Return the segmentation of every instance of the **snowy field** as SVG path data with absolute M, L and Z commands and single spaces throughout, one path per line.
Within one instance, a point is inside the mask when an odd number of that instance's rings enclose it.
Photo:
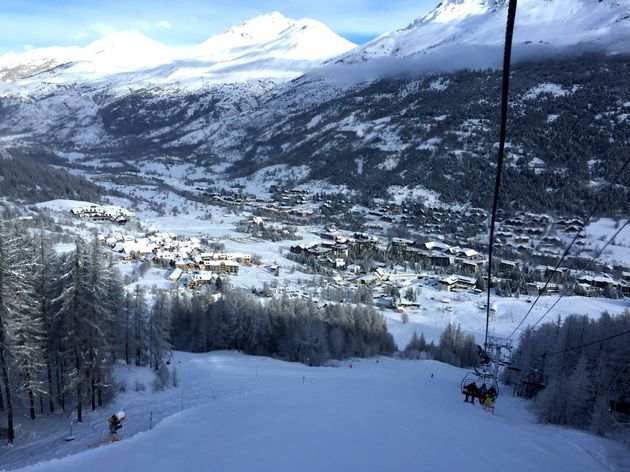
M 381 313 L 386 317 L 388 330 L 393 336 L 400 349 L 403 349 L 415 330 L 419 335 L 422 331 L 428 341 L 437 341 L 441 332 L 448 323 L 460 324 L 464 331 L 474 335 L 479 343 L 483 343 L 485 332 L 486 310 L 479 307 L 486 301 L 486 294 L 456 293 L 441 292 L 435 289 L 423 287 L 418 297 L 421 308 L 405 308 L 409 321 L 404 324 L 401 315 L 391 310 L 385 310 Z M 626 299 L 617 300 L 576 296 L 564 297 L 549 312 L 549 310 L 558 298 L 558 295 L 541 297 L 513 338 L 518 341 L 518 334 L 529 325 L 532 325 L 548 312 L 541 323 L 556 321 L 558 316 L 565 317 L 572 314 L 587 315 L 596 319 L 606 310 L 611 314 L 619 314 L 630 309 L 630 300 Z M 492 297 L 491 302 L 497 306 L 497 314 L 489 325 L 490 334 L 502 337 L 510 336 L 532 306 L 532 298 L 523 296 L 519 298 Z M 449 303 L 442 302 L 449 299 Z
M 175 359 L 180 385 L 158 393 L 127 391 L 106 411 L 89 414 L 86 422 L 76 430 L 77 440 L 65 443 L 66 432 L 51 424 L 49 431 L 23 445 L 20 439 L 13 448 L 0 447 L 0 464 L 8 469 L 37 461 L 48 460 L 19 470 L 60 472 L 163 471 L 363 471 L 519 471 L 589 472 L 623 470 L 630 465 L 630 451 L 619 444 L 573 430 L 536 424 L 524 401 L 503 392 L 494 415 L 463 401 L 458 385 L 466 371 L 433 361 L 404 361 L 385 358 L 356 360 L 331 367 L 316 368 L 230 352 L 220 352 L 199 355 L 176 353 Z M 90 448 L 106 435 L 106 416 L 121 409 L 128 413 L 121 442 Z M 132 370 L 128 388 L 138 379 L 148 384 L 147 372 Z M 158 411 L 170 409 L 169 416 L 160 421 Z M 148 431 L 150 412 L 154 415 L 153 429 Z

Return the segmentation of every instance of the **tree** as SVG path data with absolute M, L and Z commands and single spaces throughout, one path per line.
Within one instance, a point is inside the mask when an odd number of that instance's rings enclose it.
M 161 368 L 164 357 L 170 354 L 171 349 L 171 345 L 169 341 L 171 326 L 170 318 L 167 312 L 167 296 L 165 292 L 161 291 L 157 295 L 149 316 L 149 365 L 157 372 Z
M 15 294 L 23 291 L 22 284 L 22 276 L 18 270 L 19 266 L 19 258 L 16 250 L 18 238 L 6 227 L 6 223 L 0 221 L 0 374 L 4 388 L 6 404 L 8 443 L 12 444 L 14 440 L 13 409 L 13 391 L 9 376 L 9 358 L 11 351 L 11 321 L 16 311 L 20 308 L 14 297 Z
M 53 312 L 54 289 L 52 281 L 56 262 L 47 242 L 41 230 L 36 241 L 37 249 L 35 258 L 34 279 L 34 295 L 40 321 L 43 329 L 42 338 L 43 357 L 46 373 L 46 390 L 48 401 L 49 412 L 53 413 L 55 409 L 54 405 L 53 384 L 53 363 L 56 357 L 58 351 L 56 339 L 57 333 L 54 333 Z
M 90 318 L 86 305 L 82 302 L 87 298 L 88 284 L 86 255 L 84 242 L 80 238 L 75 241 L 75 249 L 65 264 L 64 273 L 61 277 L 65 284 L 64 289 L 60 297 L 62 304 L 59 314 L 68 320 L 66 327 L 67 331 L 66 338 L 71 354 L 73 369 L 68 375 L 70 381 L 69 385 L 75 387 L 77 421 L 82 423 L 83 396 L 85 368 L 84 364 L 86 332 L 90 327 L 85 325 Z

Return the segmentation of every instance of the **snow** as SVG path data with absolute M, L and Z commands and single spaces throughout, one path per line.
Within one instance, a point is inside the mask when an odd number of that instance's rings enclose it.
M 433 91 L 439 92 L 443 91 L 447 89 L 450 83 L 451 82 L 447 79 L 439 78 L 435 80 L 433 80 L 430 84 L 430 89 Z
M 175 353 L 173 364 L 177 367 L 180 387 L 152 394 L 148 392 L 127 392 L 109 408 L 110 412 L 122 409 L 128 413 L 119 442 L 91 449 L 100 429 L 105 430 L 107 413 L 88 414 L 88 422 L 95 421 L 91 428 L 84 423 L 76 432 L 77 440 L 64 444 L 61 431 L 52 431 L 38 442 L 48 444 L 51 449 L 34 451 L 36 458 L 19 457 L 17 446 L 7 453 L 8 464 L 18 464 L 52 457 L 56 458 L 18 470 L 26 472 L 47 471 L 111 471 L 113 462 L 117 470 L 150 470 L 154 472 L 181 470 L 249 471 L 254 470 L 347 471 L 419 470 L 508 470 L 515 472 L 552 469 L 557 472 L 610 471 L 612 457 L 628 460 L 627 449 L 616 443 L 573 430 L 537 424 L 525 408 L 526 402 L 507 393 L 499 397 L 494 416 L 462 400 L 458 387 L 466 371 L 433 361 L 406 361 L 383 358 L 358 360 L 337 363 L 335 367 L 313 368 L 266 358 L 246 356 L 230 352 L 216 352 L 208 354 Z M 150 411 L 156 417 L 161 405 L 172 407 L 178 399 L 184 411 L 171 413 L 148 430 Z M 75 454 L 63 458 L 53 445 Z
M 395 186 L 390 186 L 386 190 L 390 196 L 397 204 L 401 204 L 405 201 L 421 201 L 430 206 L 442 206 L 442 202 L 440 200 L 439 194 L 420 186 L 411 187 Z
M 619 223 L 611 218 L 602 218 L 588 224 L 584 232 L 587 239 L 585 249 L 596 255 L 599 250 L 618 230 L 626 221 L 622 218 Z M 602 253 L 598 259 L 606 263 L 630 267 L 630 225 L 627 225 L 619 234 L 615 239 Z
M 50 210 L 62 212 L 68 212 L 74 208 L 83 207 L 88 207 L 96 204 L 91 202 L 73 200 L 63 199 L 56 199 L 35 204 L 36 207 L 42 208 L 46 208 Z
M 74 47 L 34 49 L 20 54 L 10 53 L 0 57 L 0 77 L 13 84 L 8 87 L 10 92 L 18 93 L 40 89 L 42 84 L 67 85 L 81 83 L 102 83 L 111 90 L 153 86 L 199 88 L 212 83 L 246 82 L 255 79 L 270 79 L 289 80 L 333 57 L 351 50 L 355 45 L 336 34 L 322 23 L 309 19 L 293 20 L 276 12 L 257 17 L 218 35 L 213 36 L 197 46 L 177 48 L 165 46 L 138 32 L 118 32 L 94 42 L 83 48 Z M 41 72 L 32 79 L 32 69 Z
M 424 333 L 427 341 L 438 341 L 440 334 L 449 322 L 458 325 L 467 333 L 474 335 L 479 343 L 483 343 L 485 333 L 486 311 L 481 308 L 486 303 L 486 294 L 477 294 L 465 292 L 448 292 L 440 291 L 429 283 L 425 285 L 413 281 L 420 290 L 416 301 L 421 304 L 419 308 L 405 307 L 408 322 L 404 323 L 401 315 L 391 310 L 384 310 L 382 313 L 386 320 L 388 329 L 400 349 L 404 349 L 414 332 Z M 576 296 L 566 296 L 561 299 L 543 321 L 554 321 L 559 315 L 562 319 L 572 314 L 583 315 L 596 319 L 606 310 L 611 314 L 619 314 L 630 308 L 630 301 Z M 492 297 L 490 302 L 497 307 L 497 312 L 489 327 L 491 334 L 501 337 L 509 336 L 533 305 L 525 295 L 518 298 Z M 557 295 L 548 295 L 540 298 L 519 330 L 523 330 L 543 316 L 558 299 Z M 401 289 L 401 293 L 414 284 L 406 282 Z M 449 307 L 444 306 L 443 299 L 449 300 Z M 513 338 L 518 339 L 518 331 Z
M 501 63 L 508 1 L 500 0 L 444 0 L 433 11 L 402 29 L 385 34 L 331 62 L 331 72 L 346 80 L 371 80 L 378 76 L 394 76 L 403 73 L 436 73 L 472 68 L 498 67 Z M 577 54 L 591 50 L 603 50 L 615 53 L 628 52 L 630 45 L 630 6 L 627 1 L 571 0 L 521 0 L 518 4 L 514 36 L 513 61 L 529 60 L 561 53 Z M 340 64 L 354 66 L 341 69 Z
M 568 95 L 570 91 L 564 89 L 560 84 L 547 83 L 543 83 L 536 86 L 531 89 L 525 94 L 523 98 L 527 100 L 533 100 L 538 98 L 542 94 L 549 94 L 556 98 Z M 557 115 L 551 115 L 549 116 L 555 116 L 557 119 Z

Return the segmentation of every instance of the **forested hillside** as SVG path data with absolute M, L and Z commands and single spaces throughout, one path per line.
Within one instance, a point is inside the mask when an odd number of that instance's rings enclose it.
M 61 169 L 50 166 L 47 162 L 50 158 L 46 152 L 35 151 L 32 155 L 24 154 L 17 150 L 11 152 L 0 149 L 0 196 L 12 202 L 34 203 L 59 198 L 98 202 L 103 194 L 103 189 L 82 177 L 75 176 Z M 57 164 L 64 162 L 56 160 Z
M 541 421 L 585 429 L 598 434 L 619 437 L 630 443 L 628 431 L 624 426 L 630 419 L 630 343 L 625 335 L 630 329 L 630 312 L 626 311 L 624 315 L 612 316 L 606 313 L 596 320 L 586 315 L 576 315 L 543 324 L 537 328 L 527 328 L 521 335 L 518 349 L 513 357 L 512 370 L 505 370 L 504 381 L 515 386 L 515 394 L 527 398 L 536 398 L 533 407 Z

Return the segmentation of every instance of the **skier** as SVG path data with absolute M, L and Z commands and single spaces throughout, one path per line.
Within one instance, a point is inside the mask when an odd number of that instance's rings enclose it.
M 113 415 L 108 419 L 110 434 L 112 440 L 118 440 L 117 433 L 122 427 L 122 423 L 125 419 L 125 415 L 124 411 L 120 411 Z

